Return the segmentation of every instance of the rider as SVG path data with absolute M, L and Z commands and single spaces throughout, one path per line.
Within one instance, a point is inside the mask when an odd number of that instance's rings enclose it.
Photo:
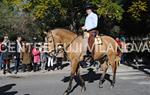
M 98 30 L 97 31 L 98 21 L 98 15 L 97 14 L 93 12 L 93 6 L 91 4 L 87 4 L 89 5 L 85 5 L 87 6 L 85 7 L 87 15 L 84 26 L 83 25 L 82 30 L 87 31 L 85 32 L 84 33 L 84 39 L 83 44 L 84 42 L 83 51 L 83 55 L 87 55 L 87 51 L 88 43 L 89 43 L 90 50 L 93 46 L 95 36 L 96 37 Z

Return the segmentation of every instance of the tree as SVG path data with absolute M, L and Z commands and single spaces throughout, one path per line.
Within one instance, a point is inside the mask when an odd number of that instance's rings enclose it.
M 14 39 L 16 35 L 21 35 L 27 40 L 31 41 L 33 35 L 37 35 L 37 38 L 42 39 L 40 36 L 41 32 L 42 32 L 36 23 L 33 19 L 32 16 L 28 15 L 29 14 L 24 14 L 20 9 L 19 11 L 19 6 L 15 5 L 16 4 L 20 4 L 18 3 L 20 1 L 22 0 L 17 0 L 19 1 L 14 3 L 15 2 L 9 2 L 9 0 L 2 0 L 4 1 L 0 2 L 0 20 L 1 18 L 0 26 L 0 30 L 3 36 L 4 33 L 8 33 L 10 37 Z M 28 36 L 29 35 L 31 36 Z
M 35 0 L 37 1 L 32 0 L 23 5 L 23 10 L 25 10 L 25 11 L 30 13 L 33 17 L 36 17 L 34 18 L 40 22 L 38 23 L 42 23 L 43 28 L 50 27 L 54 27 L 52 28 L 59 27 L 65 27 L 67 26 L 75 28 L 78 23 L 79 22 L 77 22 L 80 15 L 80 11 L 82 7 L 82 5 L 84 1 L 85 0 L 45 0 L 47 1 L 41 0 Z M 76 29 L 71 29 L 74 30 Z
M 111 1 L 113 0 L 91 0 L 95 5 L 96 3 L 96 5 L 98 9 L 97 8 L 97 13 L 102 16 L 106 17 L 112 20 L 115 20 L 120 21 L 122 19 L 122 15 L 124 12 L 124 11 L 120 4 L 118 3 L 120 2 L 117 2 L 119 0 L 116 0 L 116 2 Z
M 128 8 L 127 12 L 131 14 L 131 15 L 135 20 L 140 21 L 142 16 L 142 14 L 146 13 L 148 11 L 148 7 L 147 2 L 146 0 L 144 1 L 140 0 L 137 0 L 133 1 L 131 6 Z
M 122 25 L 121 25 L 124 30 L 125 30 L 127 35 L 132 36 L 138 36 L 138 35 L 140 36 L 148 34 L 150 31 L 149 32 L 150 28 L 150 15 L 149 17 L 150 11 L 150 0 L 131 0 L 133 1 L 128 1 L 124 2 L 123 7 L 125 11 L 124 15 L 123 16 Z
M 102 26 L 101 32 L 108 34 L 106 35 L 110 35 L 115 36 L 113 35 L 120 32 L 112 33 L 115 31 L 112 31 L 114 26 L 115 26 L 117 25 L 120 29 L 120 26 L 119 25 L 123 17 L 124 9 L 122 7 L 122 0 L 90 0 L 92 3 L 96 5 L 97 9 L 97 13 L 101 16 L 103 23 L 103 28 Z

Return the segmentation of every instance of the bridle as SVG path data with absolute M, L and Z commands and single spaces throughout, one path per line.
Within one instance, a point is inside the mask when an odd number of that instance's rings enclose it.
M 47 42 L 49 38 L 53 38 L 52 39 L 54 50 L 53 50 L 50 52 L 52 55 L 53 51 L 55 55 L 57 51 L 56 46 L 56 44 L 54 38 L 54 37 L 51 31 L 50 32 L 50 36 L 47 37 Z M 48 41 L 48 43 L 49 43 L 49 42 Z

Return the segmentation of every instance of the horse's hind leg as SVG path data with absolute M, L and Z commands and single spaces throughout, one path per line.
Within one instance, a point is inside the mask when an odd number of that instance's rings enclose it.
M 113 88 L 116 80 L 116 76 L 117 64 L 118 63 L 114 62 L 110 65 L 112 66 L 113 77 L 111 85 Z
M 100 78 L 99 84 L 99 88 L 100 88 L 104 87 L 102 85 L 105 79 L 105 77 L 108 67 L 108 61 L 106 61 L 101 65 L 102 67 L 103 72 Z

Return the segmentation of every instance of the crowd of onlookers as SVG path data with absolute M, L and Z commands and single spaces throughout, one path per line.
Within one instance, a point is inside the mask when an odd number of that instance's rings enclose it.
M 7 71 L 9 73 L 13 73 L 17 74 L 20 71 L 24 72 L 28 71 L 28 72 L 32 71 L 35 72 L 41 70 L 46 70 L 48 71 L 56 69 L 54 68 L 61 69 L 63 68 L 62 64 L 64 57 L 65 53 L 63 49 L 63 47 L 60 43 L 57 47 L 58 51 L 54 51 L 50 52 L 48 51 L 48 47 L 45 48 L 45 45 L 34 43 L 30 43 L 25 40 L 24 39 L 23 41 L 21 36 L 17 36 L 15 41 L 10 41 L 8 36 L 6 33 L 3 38 L 4 39 L 0 41 L 0 70 L 2 70 L 5 75 Z M 121 59 L 120 58 L 120 63 L 125 64 L 127 64 L 131 62 L 136 59 L 133 54 L 136 52 L 132 52 L 128 53 L 128 47 L 126 47 L 126 42 L 125 38 L 119 39 L 120 38 L 116 38 L 116 43 L 117 41 L 118 45 L 122 51 L 122 53 L 119 49 L 118 54 Z M 149 57 L 149 53 L 147 53 L 143 52 L 144 56 L 147 54 L 148 54 Z M 140 54 L 139 52 L 138 55 Z M 136 54 L 137 56 L 137 53 Z M 13 63 L 15 64 L 12 64 Z
M 147 37 L 146 39 L 144 38 L 135 37 L 134 40 L 131 36 L 131 38 L 126 38 L 125 40 L 125 37 L 119 37 L 115 39 L 117 43 L 120 48 L 119 52 L 118 50 L 118 54 L 120 57 L 120 63 L 123 64 L 130 65 L 135 64 L 133 65 L 139 67 L 140 65 L 144 67 L 141 68 L 145 67 L 148 68 L 150 67 L 149 61 L 150 53 L 150 45 L 149 40 Z
M 49 53 L 48 50 L 44 50 L 49 48 L 41 48 L 41 46 L 40 44 L 36 44 L 36 45 L 32 43 L 32 44 L 27 42 L 24 40 L 22 40 L 21 36 L 18 36 L 14 42 L 13 47 L 13 49 L 10 44 L 12 42 L 9 39 L 7 34 L 6 34 L 3 39 L 3 40 L 0 44 L 0 70 L 3 70 L 3 74 L 6 74 L 6 72 L 10 73 L 14 73 L 16 74 L 21 70 L 23 72 L 29 71 L 27 72 L 33 71 L 35 72 L 41 70 L 48 70 L 48 71 L 56 69 L 54 68 L 61 69 L 62 69 L 62 63 L 64 55 L 63 49 L 61 44 L 58 46 L 59 50 L 55 56 L 53 52 Z M 13 62 L 14 64 L 14 65 L 12 64 Z

